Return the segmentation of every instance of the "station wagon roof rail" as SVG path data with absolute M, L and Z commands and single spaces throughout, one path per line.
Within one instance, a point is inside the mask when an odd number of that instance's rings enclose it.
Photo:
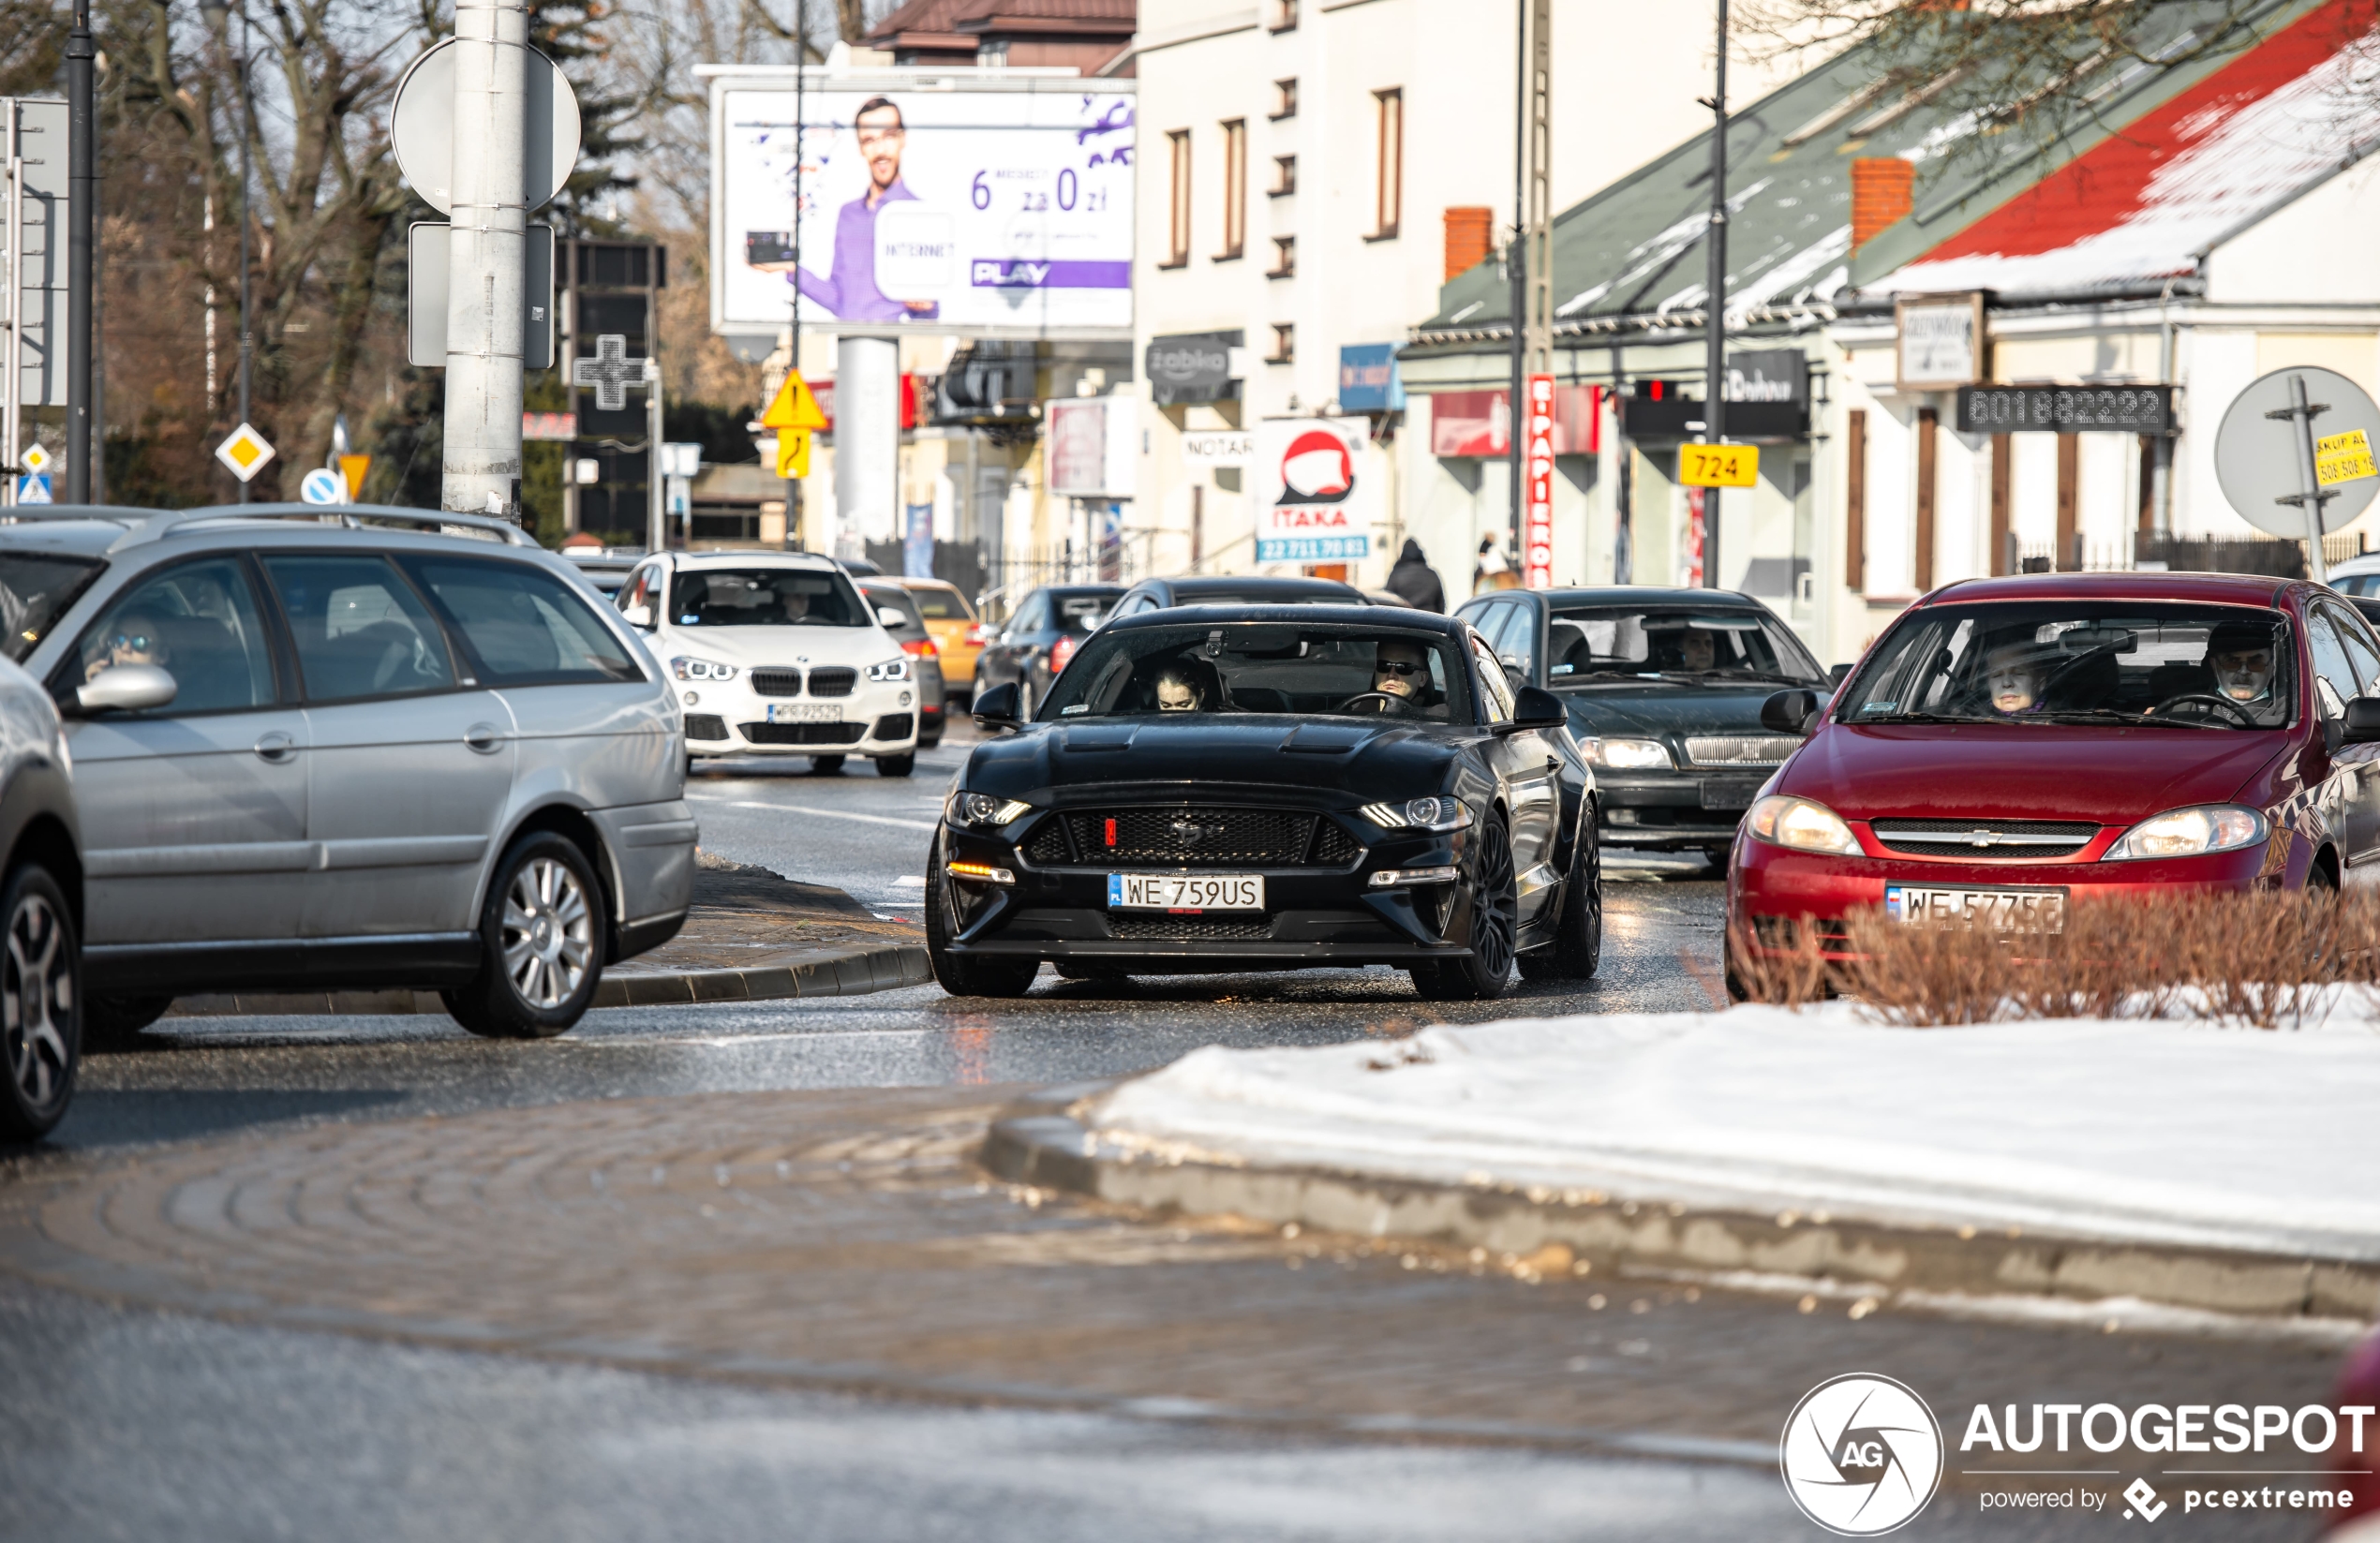
M 348 528 L 364 528 L 366 522 L 401 524 L 434 528 L 457 527 L 513 545 L 537 546 L 535 540 L 501 517 L 394 506 L 260 503 L 243 505 L 224 505 L 149 513 L 109 548 L 112 553 L 156 541 L 198 523 L 239 519 L 279 519 L 336 517 Z M 82 513 L 71 518 L 109 517 L 104 514 Z

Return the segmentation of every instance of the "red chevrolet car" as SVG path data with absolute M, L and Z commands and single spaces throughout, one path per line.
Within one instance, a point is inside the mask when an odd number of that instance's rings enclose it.
M 2141 572 L 2030 576 L 1956 583 L 1931 593 L 1900 616 L 1826 704 L 1810 691 L 1779 691 L 1763 706 L 1765 726 L 1808 736 L 1770 780 L 1745 820 L 1731 853 L 1727 911 L 1736 948 L 1785 949 L 1813 922 L 1826 952 L 1840 951 L 1844 912 L 1865 905 L 1906 920 L 1964 918 L 2014 929 L 2059 929 L 2071 898 L 2185 885 L 2208 888 L 2330 886 L 2380 855 L 2380 644 L 2347 601 L 2317 585 L 2249 576 Z

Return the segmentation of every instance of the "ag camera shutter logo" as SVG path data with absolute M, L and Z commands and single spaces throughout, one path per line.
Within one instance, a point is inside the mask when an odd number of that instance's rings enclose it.
M 1842 1536 L 1875 1536 L 1897 1530 L 1923 1511 L 1935 1493 L 1943 1472 L 1944 1443 L 1939 1424 L 1921 1397 L 1901 1382 L 1876 1374 L 1850 1373 L 1823 1382 L 1805 1395 L 1790 1415 L 1779 1441 L 1779 1464 L 1786 1489 L 1798 1508 L 1818 1526 Z

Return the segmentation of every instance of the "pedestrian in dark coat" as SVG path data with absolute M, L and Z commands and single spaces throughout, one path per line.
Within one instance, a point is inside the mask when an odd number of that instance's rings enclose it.
M 1443 588 L 1439 576 L 1428 566 L 1424 553 L 1417 540 L 1408 537 L 1385 584 L 1387 588 L 1417 608 L 1443 614 L 1445 610 Z

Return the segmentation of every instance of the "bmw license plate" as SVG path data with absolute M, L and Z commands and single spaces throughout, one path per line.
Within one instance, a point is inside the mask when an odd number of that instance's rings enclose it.
M 1264 878 L 1259 875 L 1108 874 L 1108 907 L 1117 910 L 1158 910 L 1170 912 L 1261 911 L 1264 907 Z
M 766 721 L 773 723 L 811 723 L 841 721 L 842 710 L 840 705 L 814 703 L 771 703 L 766 705 Z
M 1969 927 L 1979 929 L 2017 933 L 2062 933 L 2067 893 L 2064 889 L 1978 889 L 1888 884 L 1885 891 L 1885 912 L 1890 918 L 1903 922 Z

